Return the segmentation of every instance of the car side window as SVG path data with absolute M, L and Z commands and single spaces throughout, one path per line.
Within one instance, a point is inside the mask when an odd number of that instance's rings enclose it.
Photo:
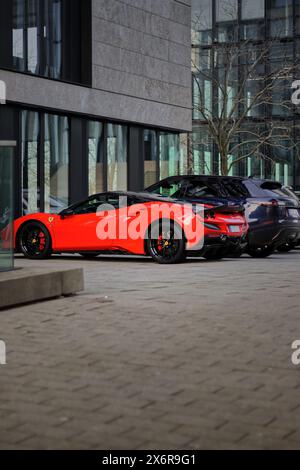
M 172 183 L 166 183 L 162 185 L 156 187 L 153 193 L 168 198 L 177 197 L 181 190 L 181 184 L 179 183 L 174 182 Z
M 104 195 L 99 195 L 90 198 L 82 203 L 76 206 L 75 206 L 73 210 L 75 215 L 80 215 L 87 214 L 96 213 L 100 205 L 106 203 L 106 196 Z

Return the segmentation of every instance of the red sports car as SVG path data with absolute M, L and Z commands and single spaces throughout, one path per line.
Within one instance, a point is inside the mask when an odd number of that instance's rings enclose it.
M 95 257 L 102 253 L 122 253 L 138 255 L 149 255 L 159 264 L 170 264 L 182 261 L 188 255 L 202 256 L 215 259 L 220 258 L 232 244 L 240 244 L 247 233 L 248 227 L 240 208 L 230 208 L 230 214 L 226 213 L 226 208 L 220 208 L 216 211 L 201 205 L 194 205 L 142 193 L 120 192 L 110 192 L 92 196 L 82 202 L 73 205 L 58 214 L 50 214 L 40 213 L 28 215 L 14 221 L 14 248 L 30 259 L 46 259 L 53 253 L 78 253 L 87 258 Z M 10 239 L 9 233 L 11 229 L 9 226 L 1 233 L 3 242 Z

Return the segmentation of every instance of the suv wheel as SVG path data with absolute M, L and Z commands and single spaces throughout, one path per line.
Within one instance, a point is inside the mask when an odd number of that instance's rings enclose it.
M 275 250 L 274 249 L 273 247 L 255 247 L 253 248 L 249 248 L 248 247 L 247 252 L 251 257 L 256 258 L 265 258 L 273 254 Z

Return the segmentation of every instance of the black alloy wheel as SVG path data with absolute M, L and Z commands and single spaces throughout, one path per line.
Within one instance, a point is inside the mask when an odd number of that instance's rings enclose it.
M 147 241 L 147 251 L 153 259 L 155 261 L 160 264 L 173 264 L 182 262 L 186 256 L 186 250 L 185 252 L 186 243 L 182 229 L 177 224 L 172 221 L 161 221 L 161 222 L 154 224 L 150 227 L 149 234 Z
M 21 251 L 27 259 L 46 259 L 50 257 L 52 253 L 51 242 L 51 237 L 46 227 L 42 224 L 38 222 L 30 222 L 22 227 L 19 236 L 19 246 Z

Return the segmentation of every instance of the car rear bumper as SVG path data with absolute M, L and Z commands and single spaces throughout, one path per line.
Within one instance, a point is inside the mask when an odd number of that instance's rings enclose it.
M 253 229 L 250 226 L 249 236 L 249 245 L 257 247 L 268 246 L 273 246 L 275 250 L 279 246 L 288 243 L 297 243 L 298 240 L 300 240 L 300 219 L 293 220 L 285 220 L 270 224 L 262 225 Z
M 224 250 L 224 255 L 236 252 L 237 251 L 244 250 L 248 244 L 247 240 L 247 236 L 245 235 L 241 237 L 231 237 L 226 235 L 222 235 L 217 237 L 205 237 L 204 245 L 202 249 L 198 251 L 188 251 L 188 256 L 203 256 L 209 253 L 215 253 L 221 251 L 219 250 Z

